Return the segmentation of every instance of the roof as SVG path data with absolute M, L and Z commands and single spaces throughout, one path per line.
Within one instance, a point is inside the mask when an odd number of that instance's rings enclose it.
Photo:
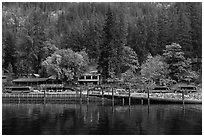
M 38 74 L 32 73 L 26 74 L 28 73 L 22 73 L 18 75 L 21 77 L 25 77 L 23 78 L 27 77 L 25 78 L 32 78 L 30 77 L 37 78 L 41 76 Z
M 2 68 L 4 74 L 5 73 L 9 73 L 9 70 Z
M 89 69 L 84 73 L 82 74 L 85 75 L 100 75 L 100 73 L 98 73 L 97 66 L 98 65 L 91 65 L 87 68 Z
M 13 80 L 13 82 L 40 82 L 49 80 L 49 78 L 21 78 Z
M 38 74 L 32 74 L 36 77 L 40 77 L 40 75 Z
M 92 73 L 85 73 L 81 76 L 89 76 L 90 75 L 91 76 L 95 76 L 100 75 L 102 74 Z
M 165 88 L 169 86 L 167 86 L 155 86 L 155 88 Z
M 29 86 L 12 86 L 8 87 L 5 88 L 20 88 L 31 87 Z
M 197 87 L 194 85 L 181 85 L 178 87 Z
M 3 77 L 7 77 L 9 76 L 3 75 L 1 76 Z
M 58 78 L 54 75 L 53 75 L 48 78 L 50 79 L 56 79 Z

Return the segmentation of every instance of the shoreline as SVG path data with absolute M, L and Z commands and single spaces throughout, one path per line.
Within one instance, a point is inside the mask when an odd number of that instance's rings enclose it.
M 127 102 L 131 103 L 132 104 L 147 104 L 149 100 L 151 105 L 152 104 L 167 104 L 165 103 L 172 104 L 178 103 L 181 104 L 183 103 L 188 104 L 202 104 L 202 94 L 200 93 L 193 93 L 186 95 L 185 96 L 184 103 L 181 96 L 183 96 L 182 95 L 178 93 L 156 93 L 150 94 L 150 98 L 148 99 L 147 94 L 143 93 L 132 93 L 130 97 L 130 99 L 128 95 L 114 95 L 114 100 L 112 96 L 113 95 L 105 95 L 103 96 L 99 94 L 91 94 L 88 96 L 85 94 L 79 95 L 81 94 L 72 94 L 66 93 L 68 94 L 60 93 L 62 94 L 54 93 L 55 94 L 51 93 L 45 95 L 41 93 L 42 94 L 19 94 L 3 93 L 2 96 L 2 103 L 12 101 L 22 102 L 23 101 L 30 101 L 28 102 L 37 101 L 43 102 L 58 101 L 67 102 L 71 101 L 82 102 L 88 102 L 86 103 L 93 102 L 109 102 L 109 103 L 114 101 L 115 104 L 128 104 Z

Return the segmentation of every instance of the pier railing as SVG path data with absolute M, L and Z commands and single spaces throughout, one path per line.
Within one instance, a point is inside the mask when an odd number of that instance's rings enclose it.
M 54 101 L 63 102 L 81 102 L 79 103 L 86 102 L 86 103 L 93 102 L 98 102 L 107 103 L 111 102 L 111 100 L 106 98 L 107 99 L 102 99 L 101 97 L 93 96 L 91 96 L 87 97 L 87 95 L 79 94 L 17 94 L 3 93 L 2 96 L 2 101 L 5 102 L 19 102 L 17 103 L 24 102 L 45 102 L 43 103 L 50 102 L 56 102 Z

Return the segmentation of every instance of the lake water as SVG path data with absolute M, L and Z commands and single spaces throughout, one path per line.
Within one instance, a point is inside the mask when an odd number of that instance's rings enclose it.
M 137 135 L 144 134 L 155 135 L 159 134 L 168 135 L 176 134 L 178 135 L 183 134 L 183 135 L 187 134 L 191 135 L 202 134 L 202 105 L 185 105 L 185 107 L 182 105 L 149 105 L 117 106 L 94 104 L 48 104 L 2 104 L 2 129 L 3 135 L 17 135 L 21 134 L 28 135 L 72 135 L 79 134 L 84 135 L 88 134 L 101 135 L 120 135 L 124 134 L 129 135 Z

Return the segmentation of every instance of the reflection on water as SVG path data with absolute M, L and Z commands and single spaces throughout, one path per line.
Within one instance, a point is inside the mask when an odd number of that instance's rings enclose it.
M 181 105 L 150 105 L 149 107 L 146 105 L 122 106 L 101 106 L 94 104 L 49 104 L 2 104 L 2 128 L 3 134 L 25 134 L 29 135 L 34 134 L 56 134 L 60 135 L 64 134 L 68 134 L 72 135 L 77 134 L 93 134 L 97 135 L 104 134 L 112 134 L 116 135 L 121 134 L 148 134 L 152 135 L 157 134 L 201 134 L 202 128 L 202 105 L 186 105 L 185 108 Z

